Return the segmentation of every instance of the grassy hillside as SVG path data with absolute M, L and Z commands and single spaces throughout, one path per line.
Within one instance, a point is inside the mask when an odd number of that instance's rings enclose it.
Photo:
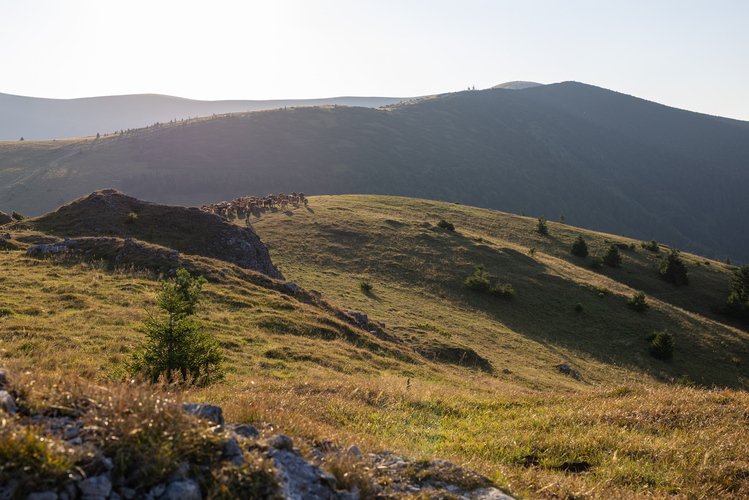
M 749 129 L 745 123 L 678 110 L 595 87 L 571 82 L 514 90 L 496 89 L 448 94 L 377 109 L 334 106 L 284 108 L 166 124 L 101 138 L 67 142 L 23 144 L 16 142 L 0 144 L 0 210 L 38 215 L 94 190 L 111 186 L 139 197 L 162 202 L 195 205 L 243 196 L 296 191 L 312 194 L 384 194 L 442 200 L 536 216 L 544 214 L 554 221 L 561 212 L 575 226 L 648 240 L 653 238 L 710 258 L 730 256 L 736 261 L 749 261 L 744 187 L 749 169 Z
M 142 339 L 139 323 L 154 304 L 157 281 L 169 269 L 184 267 L 209 278 L 198 320 L 221 344 L 227 359 L 227 380 L 213 387 L 188 389 L 182 399 L 222 404 L 229 421 L 250 422 L 308 439 L 343 445 L 357 443 L 364 452 L 389 449 L 412 458 L 444 458 L 473 468 L 519 495 L 527 493 L 533 498 L 660 498 L 713 496 L 739 499 L 749 494 L 745 390 L 748 334 L 711 316 L 708 305 L 726 298 L 729 268 L 682 253 L 689 264 L 690 285 L 676 289 L 656 278 L 658 256 L 641 248 L 623 252 L 623 268 L 588 268 L 588 262 L 566 252 L 579 229 L 550 222 L 548 237 L 532 232 L 537 220 L 461 205 L 382 196 L 313 197 L 308 207 L 253 212 L 248 220 L 287 279 L 303 286 L 297 294 L 278 281 L 213 258 L 185 251 L 175 252 L 154 242 L 123 239 L 127 234 L 93 237 L 56 215 L 0 228 L 12 236 L 0 254 L 0 359 L 28 382 L 35 372 L 81 375 L 93 381 L 117 379 L 133 347 Z M 482 262 L 494 281 L 511 284 L 517 295 L 510 301 L 475 293 L 461 283 Z M 677 340 L 674 360 L 662 362 L 649 356 L 644 335 L 667 328 Z M 25 254 L 28 245 L 75 237 L 82 251 L 51 256 Z M 625 238 L 583 231 L 592 254 L 599 255 L 608 242 L 639 243 Z M 626 300 L 636 289 L 645 291 L 652 310 L 640 315 L 626 307 Z M 365 330 L 353 324 L 343 309 L 367 313 L 371 321 Z M 559 372 L 555 365 L 562 362 L 581 372 L 579 378 Z M 174 239 L 181 230 L 164 227 L 161 243 Z M 435 226 L 443 218 L 455 224 L 455 233 Z M 359 286 L 363 280 L 373 285 L 368 293 Z M 599 298 L 602 286 L 612 292 Z M 48 225 L 56 216 L 60 226 Z

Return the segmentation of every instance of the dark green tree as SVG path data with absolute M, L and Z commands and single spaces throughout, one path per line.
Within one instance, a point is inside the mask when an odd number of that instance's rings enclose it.
M 658 359 L 662 359 L 667 360 L 673 357 L 675 343 L 672 335 L 667 331 L 666 330 L 659 332 L 655 332 L 647 338 L 650 342 L 649 347 L 649 351 L 652 356 Z
M 688 284 L 688 269 L 686 265 L 680 257 L 678 250 L 672 249 L 663 257 L 659 265 L 660 274 L 662 279 L 678 286 Z
M 735 270 L 729 282 L 729 297 L 723 309 L 724 313 L 741 319 L 749 321 L 749 265 L 743 263 L 742 266 Z
M 560 222 L 561 224 L 565 224 L 565 218 L 563 214 L 560 214 L 559 219 L 560 217 Z
M 536 228 L 535 228 L 538 233 L 542 235 L 547 235 L 548 233 L 547 219 L 543 216 L 540 216 L 537 223 Z
M 727 255 L 724 261 L 724 263 L 728 265 L 732 265 L 732 260 L 731 262 L 730 256 Z
M 524 216 L 522 217 L 526 216 L 526 214 L 524 210 L 522 209 L 521 208 L 520 215 L 520 216 Z
M 156 293 L 159 313 L 149 312 L 142 327 L 147 339 L 136 349 L 128 366 L 131 373 L 143 375 L 152 382 L 156 382 L 162 374 L 169 380 L 189 380 L 200 385 L 206 385 L 223 378 L 223 356 L 217 341 L 201 330 L 198 322 L 189 317 L 195 314 L 200 304 L 199 295 L 203 286 L 207 281 L 202 277 L 192 278 L 186 270 L 180 269 L 172 282 L 162 280 Z
M 450 231 L 454 231 L 455 229 L 453 224 L 445 220 L 446 219 L 441 219 L 436 226 L 446 229 Z
M 578 234 L 577 238 L 573 243 L 570 250 L 571 254 L 581 257 L 586 257 L 589 253 L 588 249 L 587 244 L 582 234 Z
M 615 267 L 616 268 L 621 267 L 622 262 L 622 258 L 618 246 L 613 242 L 606 251 L 601 258 L 603 263 L 611 267 Z

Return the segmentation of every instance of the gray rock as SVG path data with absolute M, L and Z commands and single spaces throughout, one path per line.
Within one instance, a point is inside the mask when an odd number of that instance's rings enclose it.
M 335 492 L 336 479 L 332 474 L 325 472 L 289 451 L 276 449 L 271 449 L 268 453 L 278 471 L 283 497 L 288 500 L 329 500 Z
M 223 428 L 225 422 L 222 409 L 220 406 L 204 404 L 190 403 L 185 403 L 182 410 L 186 413 L 191 414 L 203 419 L 212 421 L 215 424 Z
M 37 492 L 29 494 L 26 498 L 26 500 L 58 500 L 58 495 L 56 492 L 49 491 L 45 492 Z
M 470 492 L 470 496 L 471 500 L 514 500 L 513 498 L 503 493 L 499 490 L 495 488 L 480 488 Z
M 112 459 L 107 457 L 103 457 L 101 460 L 102 465 L 109 471 L 111 471 L 114 467 L 113 461 Z
M 59 500 L 70 500 L 71 497 L 70 496 L 67 492 L 68 491 L 63 491 L 58 494 L 58 496 Z
M 572 369 L 566 364 L 565 363 L 561 363 L 555 366 L 563 373 L 567 374 L 571 373 Z
M 0 368 L 0 389 L 4 389 L 9 385 L 10 381 L 10 373 L 7 369 L 3 368 Z
M 236 438 L 233 437 L 228 440 L 224 450 L 224 454 L 228 457 L 233 464 L 238 467 L 244 464 L 245 462 L 242 450 Z
M 117 493 L 113 491 L 108 498 L 108 500 L 121 500 L 121 496 Z
M 7 240 L 11 239 L 11 237 L 10 233 L 5 233 L 3 236 L 4 239 Z
M 40 244 L 31 247 L 27 249 L 27 254 L 39 253 L 43 254 L 50 253 L 58 253 L 62 251 L 66 251 L 68 249 L 65 244 L 53 245 L 44 244 Z
M 11 480 L 8 485 L 4 486 L 5 487 L 0 488 L 0 500 L 12 500 L 14 494 L 17 487 L 17 480 Z
M 0 410 L 11 416 L 16 415 L 17 409 L 15 403 L 13 399 L 8 392 L 4 390 L 0 390 Z
M 357 457 L 361 455 L 360 451 L 356 445 L 352 445 L 347 448 L 346 453 L 348 455 L 352 457 Z
M 293 448 L 293 441 L 289 437 L 284 434 L 280 434 L 264 440 L 258 442 L 260 445 L 280 450 L 284 450 L 291 451 Z
M 254 426 L 247 424 L 243 424 L 241 425 L 237 425 L 230 430 L 235 434 L 247 438 L 254 439 L 260 436 L 259 432 Z
M 87 497 L 93 497 L 91 498 L 101 497 L 105 498 L 109 496 L 112 490 L 112 485 L 110 479 L 103 475 L 86 478 L 77 485 L 80 490 L 84 499 Z
M 285 288 L 285 289 L 291 293 L 297 293 L 300 291 L 300 287 L 293 282 L 286 282 L 281 285 Z
M 180 481 L 170 483 L 161 497 L 160 500 L 201 500 L 201 497 L 199 485 L 194 481 L 190 480 Z
M 151 488 L 151 489 L 148 494 L 149 495 L 153 498 L 158 498 L 166 491 L 167 485 L 163 484 L 159 484 Z
M 132 500 L 136 495 L 136 490 L 129 488 L 123 487 L 119 489 L 120 493 L 120 496 L 126 500 Z

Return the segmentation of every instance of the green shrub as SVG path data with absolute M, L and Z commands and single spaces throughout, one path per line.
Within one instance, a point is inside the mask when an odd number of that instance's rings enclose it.
M 643 313 L 649 310 L 651 306 L 646 302 L 645 292 L 636 292 L 628 301 L 627 303 L 629 307 L 639 313 Z
M 603 298 L 612 292 L 608 289 L 609 288 L 603 287 L 598 290 L 598 294 L 600 298 Z
M 622 258 L 618 247 L 616 243 L 612 243 L 606 251 L 601 258 L 603 263 L 611 267 L 617 268 L 621 266 L 622 262 Z
M 136 222 L 138 218 L 138 216 L 136 213 L 132 212 L 127 215 L 126 220 L 125 222 L 131 224 Z
M 160 314 L 149 311 L 143 327 L 147 339 L 134 352 L 128 368 L 131 372 L 143 374 L 149 381 L 156 382 L 162 374 L 169 380 L 189 380 L 200 385 L 206 385 L 223 378 L 223 355 L 216 340 L 207 333 L 200 331 L 200 323 L 188 317 L 195 314 L 200 303 L 199 297 L 202 287 L 207 281 L 202 277 L 192 278 L 186 270 L 180 268 L 173 283 L 162 280 L 156 294 Z
M 15 312 L 10 308 L 4 307 L 0 307 L 0 317 L 9 316 L 14 316 Z
M 584 258 L 589 254 L 587 244 L 582 234 L 578 234 L 577 238 L 573 243 L 570 250 L 571 254 Z
M 532 257 L 534 256 L 536 252 L 536 248 L 535 247 L 531 247 L 528 251 L 528 255 Z
M 641 247 L 647 250 L 654 252 L 659 252 L 660 248 L 659 244 L 654 239 L 649 242 L 641 242 Z
M 578 302 L 575 307 L 575 311 L 578 313 L 582 313 L 584 309 L 581 303 L 579 302 Z
M 679 251 L 674 249 L 665 254 L 659 265 L 659 271 L 662 279 L 673 284 L 678 286 L 683 285 L 688 285 L 688 269 L 686 265 L 679 256 Z
M 364 280 L 360 282 L 360 289 L 365 293 L 370 293 L 373 288 L 373 286 L 366 280 Z
M 432 331 L 446 338 L 451 338 L 452 334 L 448 331 L 442 329 L 435 325 L 427 323 L 412 323 L 412 326 L 424 330 Z
M 510 284 L 500 284 L 499 282 L 494 285 L 491 290 L 491 294 L 497 297 L 506 299 L 511 301 L 515 296 L 515 292 L 513 288 Z
M 652 356 L 658 359 L 670 359 L 673 357 L 674 349 L 674 340 L 672 335 L 667 331 L 666 330 L 659 332 L 655 332 L 646 338 L 649 342 L 649 351 Z
M 542 235 L 546 235 L 548 234 L 548 230 L 547 221 L 544 216 L 540 216 L 537 223 L 535 228 L 536 232 L 537 232 Z
M 453 224 L 449 222 L 444 219 L 441 219 L 436 226 L 446 229 L 450 231 L 454 231 L 455 229 Z
M 473 290 L 481 292 L 489 292 L 491 289 L 491 284 L 488 278 L 483 264 L 479 264 L 476 266 L 476 270 L 473 275 L 467 278 L 464 283 L 465 286 Z
M 749 265 L 744 264 L 740 267 L 735 269 L 729 281 L 729 296 L 725 304 L 719 311 L 723 313 L 744 320 L 749 321 Z
M 14 210 L 12 213 L 11 217 L 16 220 L 24 220 L 28 218 L 19 213 Z

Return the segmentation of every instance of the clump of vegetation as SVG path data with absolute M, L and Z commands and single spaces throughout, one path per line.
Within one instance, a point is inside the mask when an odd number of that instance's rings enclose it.
M 658 332 L 654 332 L 645 339 L 649 342 L 649 351 L 652 356 L 656 358 L 665 360 L 670 359 L 673 357 L 675 343 L 672 334 L 665 330 Z
M 413 323 L 412 326 L 424 330 L 432 331 L 446 338 L 451 338 L 452 334 L 448 331 L 442 329 L 435 325 L 428 323 Z
M 603 298 L 611 293 L 611 292 L 608 288 L 604 287 L 603 287 L 598 290 L 598 294 L 600 298 Z
M 473 275 L 468 277 L 464 283 L 465 286 L 473 290 L 483 293 L 489 293 L 497 297 L 508 299 L 514 298 L 515 294 L 514 290 L 510 284 L 502 284 L 498 282 L 493 286 L 492 286 L 487 273 L 483 264 L 478 264 Z
M 601 258 L 602 262 L 610 267 L 618 268 L 621 267 L 622 262 L 622 258 L 620 253 L 619 248 L 616 243 L 612 243 L 606 251 Z
M 548 230 L 547 221 L 545 217 L 541 215 L 538 219 L 535 229 L 539 234 L 544 235 L 548 235 Z
M 578 313 L 582 313 L 584 310 L 583 305 L 579 302 L 578 302 L 575 307 L 575 311 Z
M 643 313 L 650 309 L 650 305 L 647 303 L 645 293 L 643 292 L 637 292 L 628 300 L 627 305 L 636 312 Z
M 14 210 L 12 213 L 11 217 L 15 220 L 24 220 L 28 218 L 19 213 Z
M 373 287 L 373 285 L 367 280 L 362 280 L 360 283 L 360 288 L 364 293 L 368 293 L 372 291 Z
M 687 275 L 688 269 L 686 265 L 680 257 L 678 250 L 672 249 L 666 254 L 664 256 L 659 265 L 659 269 L 661 277 L 664 280 L 678 286 L 683 285 L 688 285 L 689 280 Z
M 725 305 L 722 309 L 722 312 L 740 319 L 749 320 L 749 265 L 745 264 L 735 270 L 729 281 L 729 297 Z
M 530 247 L 528 251 L 528 255 L 532 257 L 536 254 L 536 248 L 534 247 Z
M 584 258 L 589 254 L 587 244 L 582 234 L 578 234 L 577 238 L 573 243 L 570 250 L 571 254 Z
M 641 247 L 647 250 L 658 253 L 660 249 L 660 247 L 656 240 L 653 239 L 649 241 L 651 242 L 641 242 Z
M 5 307 L 0 307 L 0 317 L 9 316 L 14 316 L 15 312 L 11 308 Z
M 561 224 L 565 224 L 565 218 L 563 214 L 560 214 L 559 219 L 560 217 L 560 222 Z
M 601 258 L 602 257 L 596 257 L 590 262 L 589 267 L 590 267 L 594 269 L 598 269 L 602 267 L 603 266 L 603 262 Z
M 470 276 L 465 280 L 464 285 L 469 288 L 476 291 L 485 293 L 491 291 L 491 284 L 483 264 L 477 264 L 476 270 L 472 276 Z
M 161 313 L 161 317 L 150 311 L 143 325 L 147 340 L 133 353 L 128 369 L 133 373 L 143 374 L 149 381 L 156 382 L 163 374 L 169 381 L 180 379 L 203 385 L 207 385 L 223 378 L 223 355 L 217 342 L 207 333 L 201 331 L 199 323 L 189 317 L 195 314 L 199 305 L 199 295 L 203 285 L 207 282 L 204 277 L 192 278 L 186 270 L 180 268 L 173 283 L 162 280 L 157 293 L 157 303 Z
M 131 224 L 136 222 L 138 218 L 138 216 L 136 213 L 132 212 L 131 212 L 127 215 L 125 223 L 126 222 Z
M 450 231 L 454 231 L 455 229 L 454 224 L 453 224 L 449 222 L 444 219 L 441 219 L 436 226 L 446 229 Z

